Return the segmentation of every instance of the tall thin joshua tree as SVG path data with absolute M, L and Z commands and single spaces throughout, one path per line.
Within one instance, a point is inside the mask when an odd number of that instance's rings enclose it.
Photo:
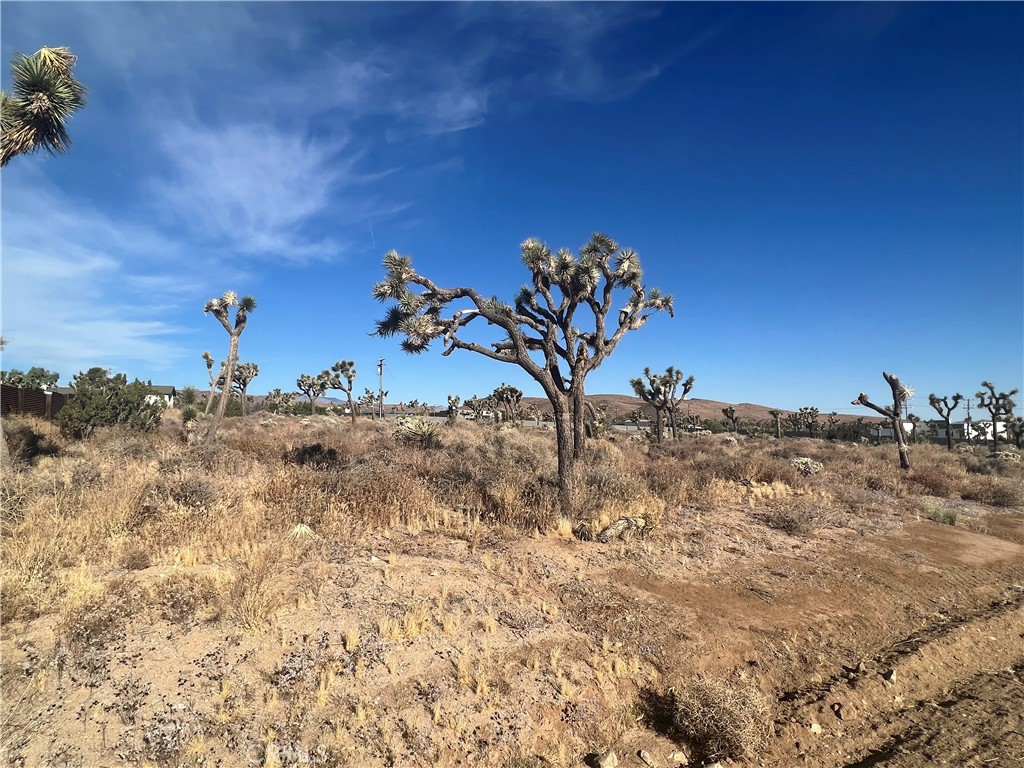
M 227 291 L 219 298 L 209 299 L 204 308 L 204 313 L 214 315 L 229 335 L 229 350 L 224 373 L 225 384 L 222 389 L 216 412 L 205 439 L 206 444 L 212 442 L 225 414 L 238 359 L 239 339 L 247 324 L 248 315 L 256 309 L 256 300 L 250 294 L 239 298 L 235 291 Z M 235 318 L 232 324 L 229 314 L 230 308 L 235 308 Z

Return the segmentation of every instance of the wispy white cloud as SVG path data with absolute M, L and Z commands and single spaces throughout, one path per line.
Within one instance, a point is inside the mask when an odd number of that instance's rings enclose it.
M 154 371 L 168 367 L 181 355 L 180 330 L 170 318 L 177 304 L 196 290 L 203 277 L 191 271 L 180 246 L 153 229 L 115 220 L 87 205 L 77 203 L 41 182 L 32 172 L 5 178 L 3 246 L 2 324 L 9 345 L 4 365 L 43 365 L 61 372 L 62 380 L 95 364 L 121 371 L 139 364 Z
M 244 255 L 270 256 L 293 260 L 330 257 L 337 251 L 337 244 L 329 239 L 313 239 L 302 233 L 305 225 L 328 210 L 334 192 L 344 180 L 352 180 L 354 156 L 339 156 L 347 141 L 342 138 L 316 139 L 266 124 L 237 124 L 215 129 L 193 123 L 178 122 L 166 124 L 159 134 L 159 144 L 172 169 L 168 176 L 154 179 L 153 186 L 169 213 L 202 240 Z

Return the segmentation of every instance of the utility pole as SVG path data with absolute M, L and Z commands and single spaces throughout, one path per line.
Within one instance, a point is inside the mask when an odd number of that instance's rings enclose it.
M 378 362 L 377 369 L 379 380 L 378 403 L 378 417 L 383 421 L 384 415 L 384 401 L 383 379 L 384 357 L 380 357 Z
M 965 398 L 967 415 L 964 424 L 965 437 L 968 444 L 972 444 L 971 425 L 971 417 L 970 413 L 971 409 L 971 401 L 969 397 Z

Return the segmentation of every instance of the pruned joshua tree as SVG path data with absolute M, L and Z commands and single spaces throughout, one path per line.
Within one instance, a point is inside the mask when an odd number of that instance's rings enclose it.
M 216 412 L 205 439 L 208 444 L 213 440 L 223 418 L 231 392 L 230 384 L 233 380 L 238 357 L 239 338 L 247 323 L 248 316 L 256 307 L 256 300 L 249 294 L 239 299 L 235 291 L 227 291 L 219 298 L 209 299 L 204 308 L 204 313 L 213 314 L 229 334 L 229 351 L 224 373 L 225 384 L 221 391 L 221 395 Z M 234 307 L 236 311 L 234 322 L 230 321 L 229 310 Z
M 335 363 L 331 368 L 329 374 L 328 389 L 335 389 L 345 393 L 352 423 L 356 424 L 356 412 L 352 395 L 353 385 L 357 374 L 354 361 L 341 360 Z
M 775 409 L 769 411 L 769 413 L 773 418 L 775 426 L 776 438 L 781 440 L 782 436 L 782 428 L 781 424 L 782 416 L 782 411 Z
M 51 154 L 67 152 L 71 141 L 65 126 L 75 112 L 85 104 L 86 89 L 74 76 L 73 72 L 77 57 L 67 47 L 43 47 L 31 56 L 15 52 L 11 67 L 11 92 L 0 91 L 0 122 L 2 126 L 0 137 L 0 167 L 5 167 L 14 156 L 45 150 Z
M 239 363 L 236 368 L 232 383 L 233 388 L 239 393 L 242 417 L 246 415 L 247 390 L 253 379 L 259 375 L 259 366 L 255 363 Z
M 893 402 L 892 406 L 881 407 L 871 402 L 866 394 L 861 393 L 856 400 L 852 401 L 852 405 L 862 405 L 871 409 L 883 416 L 889 421 L 898 446 L 900 465 L 903 470 L 910 470 L 911 466 L 906 434 L 902 417 L 902 405 L 913 395 L 913 389 L 902 384 L 895 375 L 883 372 L 883 377 L 890 386 L 892 392 Z
M 929 404 L 939 415 L 943 420 L 945 428 L 947 451 L 953 451 L 953 443 L 951 423 L 951 415 L 956 409 L 964 398 L 962 394 L 957 393 L 952 396 L 952 404 L 947 396 L 939 397 L 933 393 L 929 395 Z
M 554 253 L 538 239 L 528 239 L 521 245 L 521 257 L 530 274 L 530 282 L 521 288 L 511 305 L 467 287 L 443 288 L 414 270 L 411 259 L 392 251 L 385 256 L 386 278 L 374 287 L 373 294 L 379 301 L 394 302 L 376 328 L 379 336 L 403 335 L 402 348 L 411 354 L 426 350 L 432 341 L 442 339 L 445 356 L 458 349 L 475 352 L 496 361 L 519 366 L 541 386 L 554 411 L 558 462 L 559 500 L 563 514 L 571 515 L 575 508 L 573 470 L 585 447 L 585 380 L 613 351 L 627 332 L 641 328 L 652 314 L 662 311 L 673 312 L 673 299 L 643 285 L 638 255 L 632 249 L 622 248 L 608 236 L 597 233 L 580 249 L 578 257 L 564 248 Z M 481 317 L 484 323 L 500 328 L 505 335 L 487 347 L 462 335 L 467 326 Z M 626 301 L 616 310 L 613 305 L 619 292 L 626 292 Z
M 449 425 L 455 425 L 458 415 L 458 411 L 461 400 L 460 396 L 456 395 L 448 395 L 447 397 L 448 407 L 447 418 Z
M 331 382 L 331 376 L 329 372 L 325 370 L 315 376 L 311 376 L 307 374 L 301 374 L 296 381 L 297 389 L 310 400 L 311 411 L 311 415 L 316 415 L 316 400 L 324 394 L 330 386 Z
M 1002 415 L 1010 418 L 1016 405 L 1013 396 L 1019 393 L 1018 389 L 997 393 L 993 384 L 987 381 L 982 381 L 981 386 L 986 389 L 980 390 L 976 393 L 979 406 L 989 411 L 992 417 L 992 424 L 991 435 L 993 452 L 998 451 L 998 417 Z
M 721 409 L 722 414 L 731 425 L 732 431 L 737 434 L 740 420 L 736 415 L 734 406 L 728 406 L 728 407 Z
M 921 420 L 916 414 L 911 414 L 907 416 L 907 420 L 912 424 L 912 440 L 915 445 L 919 443 L 919 436 Z

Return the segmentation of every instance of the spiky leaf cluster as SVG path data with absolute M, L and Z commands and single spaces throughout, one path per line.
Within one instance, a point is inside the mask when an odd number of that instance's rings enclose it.
M 11 67 L 11 93 L 0 92 L 0 123 L 2 130 L 0 141 L 0 167 L 6 166 L 14 156 L 45 150 L 51 154 L 66 152 L 72 142 L 65 126 L 76 110 L 85 105 L 86 89 L 73 75 L 76 58 L 67 47 L 44 47 L 31 56 L 15 52 Z

